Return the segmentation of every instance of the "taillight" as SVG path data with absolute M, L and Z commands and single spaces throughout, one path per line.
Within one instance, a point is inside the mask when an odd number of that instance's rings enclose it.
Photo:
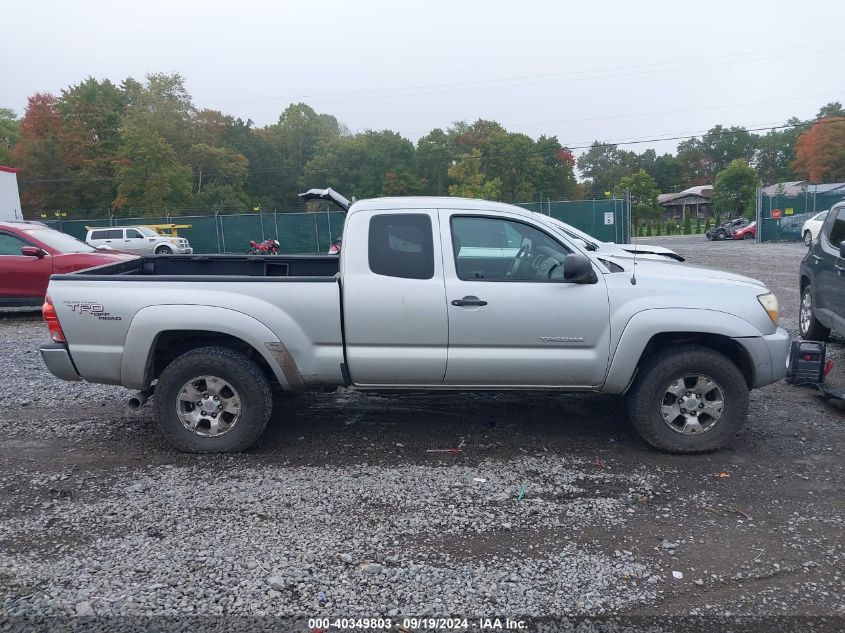
M 51 339 L 56 342 L 66 342 L 65 336 L 60 325 L 55 308 L 54 307 L 49 296 L 45 296 L 45 301 L 42 307 L 42 315 L 48 327 Z

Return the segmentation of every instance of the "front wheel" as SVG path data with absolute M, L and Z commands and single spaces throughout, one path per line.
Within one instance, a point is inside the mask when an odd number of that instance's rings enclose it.
M 745 233 L 742 239 L 745 240 L 751 240 L 755 238 L 755 237 L 753 234 L 749 233 Z
M 824 341 L 828 339 L 830 333 L 830 329 L 821 324 L 815 317 L 812 292 L 812 288 L 809 284 L 802 290 L 799 317 L 799 331 L 802 338 L 807 340 Z
M 241 353 L 222 347 L 202 347 L 183 354 L 170 363 L 160 375 L 155 395 L 158 424 L 170 443 L 183 452 L 204 453 L 239 452 L 245 450 L 255 443 L 266 427 L 271 414 L 273 398 L 268 380 L 257 364 Z
M 168 255 L 173 254 L 173 253 L 172 249 L 166 246 L 161 246 L 157 248 L 156 247 L 155 254 L 160 255 Z
M 724 232 L 720 232 L 715 235 L 715 240 L 719 241 L 723 241 L 727 238 L 727 234 Z
M 662 350 L 644 361 L 626 402 L 633 425 L 646 442 L 657 449 L 672 453 L 697 453 L 715 450 L 728 444 L 746 420 L 749 404 L 749 390 L 745 377 L 733 362 L 715 350 L 697 345 L 682 345 Z
M 803 241 L 806 246 L 809 247 L 812 245 L 812 235 L 810 231 L 806 230 L 803 235 Z

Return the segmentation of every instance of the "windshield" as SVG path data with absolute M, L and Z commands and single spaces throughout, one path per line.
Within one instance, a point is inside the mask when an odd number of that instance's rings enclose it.
M 139 227 L 134 227 L 136 228 L 143 234 L 148 237 L 158 237 L 159 235 L 153 230 L 147 227 L 143 226 L 137 226 Z
M 562 231 L 568 236 L 572 238 L 584 241 L 588 246 L 592 246 L 597 250 L 602 243 L 602 242 L 578 229 L 555 218 L 548 216 L 542 216 L 547 220 Z
M 89 253 L 97 250 L 71 236 L 49 228 L 41 227 L 34 227 L 22 229 L 25 234 L 33 238 L 62 253 Z

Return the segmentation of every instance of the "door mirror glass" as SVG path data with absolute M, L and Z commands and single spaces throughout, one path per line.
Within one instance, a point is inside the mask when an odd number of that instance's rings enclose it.
M 46 254 L 41 248 L 33 246 L 24 246 L 20 248 L 21 255 L 28 256 L 34 257 L 41 258 Z
M 598 279 L 593 269 L 590 259 L 582 253 L 570 253 L 565 257 L 564 264 L 564 281 L 571 283 L 584 284 L 590 284 L 597 283 Z
M 839 257 L 845 259 L 845 240 L 844 240 L 839 243 Z

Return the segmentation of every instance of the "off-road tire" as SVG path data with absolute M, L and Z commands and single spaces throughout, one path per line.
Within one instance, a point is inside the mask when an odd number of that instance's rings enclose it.
M 169 255 L 173 254 L 173 250 L 170 247 L 166 246 L 160 246 L 155 249 L 155 254 L 158 255 Z
M 823 342 L 828 340 L 830 334 L 830 330 L 817 320 L 813 311 L 814 305 L 812 297 L 811 285 L 809 283 L 802 291 L 799 302 L 799 333 L 803 339 Z M 800 313 L 806 296 L 809 298 L 811 309 L 811 314 L 808 327 L 805 328 Z
M 739 368 L 728 358 L 715 350 L 697 345 L 680 345 L 660 349 L 642 362 L 634 384 L 628 393 L 627 404 L 630 417 L 634 427 L 645 441 L 661 451 L 672 453 L 699 453 L 712 451 L 723 447 L 730 442 L 746 421 L 749 405 L 749 390 L 747 382 Z M 712 428 L 698 435 L 683 435 L 671 429 L 661 416 L 660 409 L 665 393 L 666 386 L 675 379 L 692 374 L 702 374 L 710 377 L 718 383 L 724 395 L 724 409 L 722 415 Z
M 210 346 L 196 349 L 181 355 L 171 362 L 160 375 L 155 392 L 157 422 L 168 441 L 180 451 L 195 453 L 241 452 L 253 445 L 265 430 L 271 414 L 273 401 L 272 390 L 266 377 L 257 364 L 242 354 L 227 348 Z M 221 378 L 234 387 L 240 397 L 241 405 L 240 419 L 226 434 L 214 437 L 202 437 L 195 434 L 183 425 L 177 414 L 178 392 L 187 381 L 202 375 L 212 375 Z

